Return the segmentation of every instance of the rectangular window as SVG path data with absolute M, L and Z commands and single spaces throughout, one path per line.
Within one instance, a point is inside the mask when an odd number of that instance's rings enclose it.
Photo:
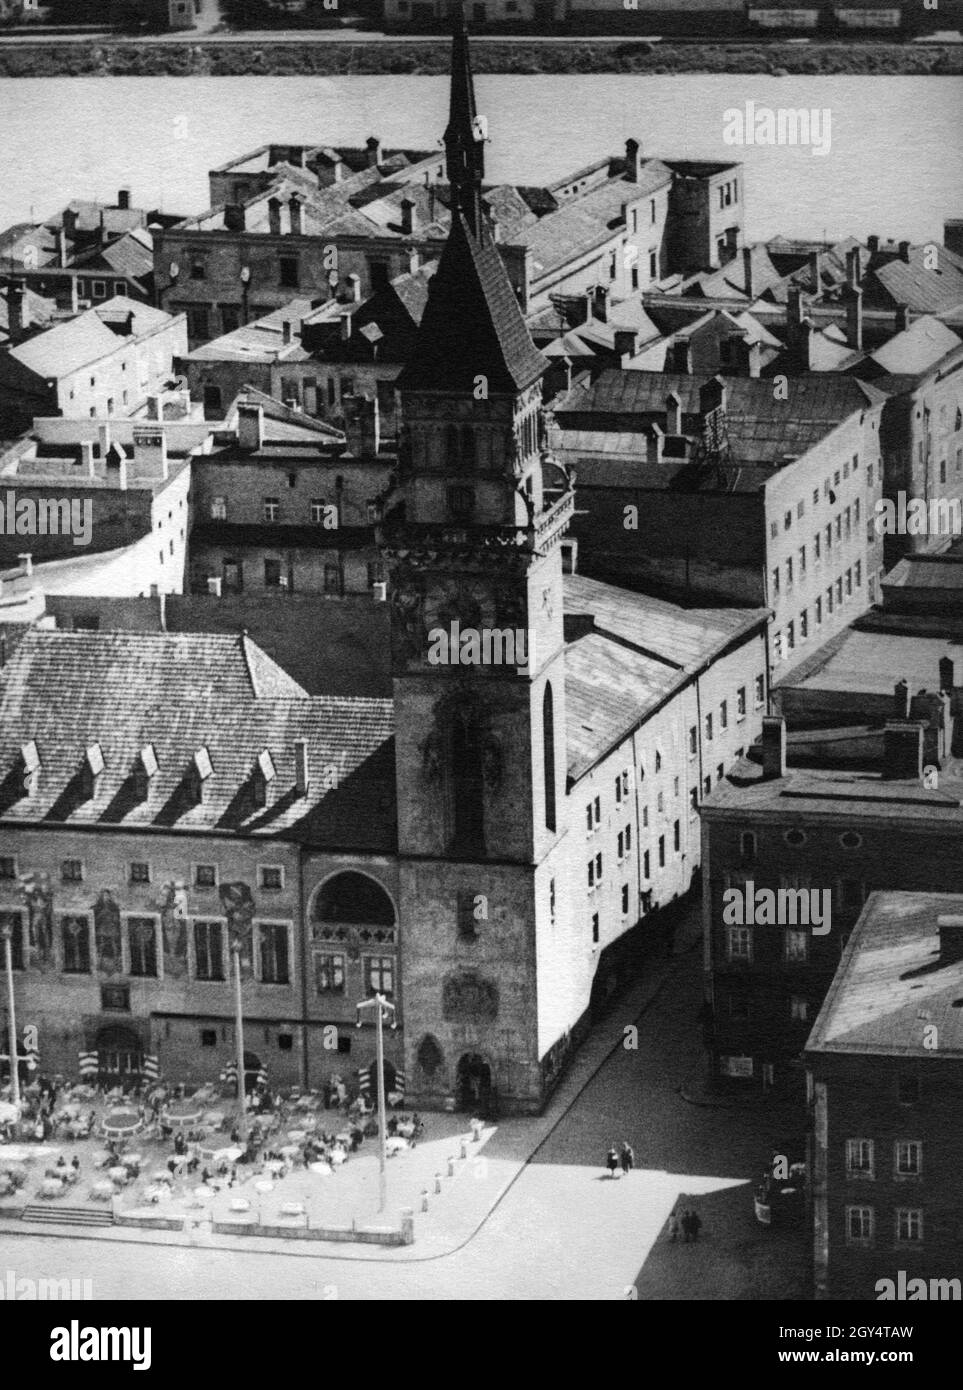
M 594 889 L 595 881 L 594 860 L 590 860 L 587 865 L 587 886 L 590 891 Z
M 223 955 L 223 927 L 221 921 L 211 920 L 195 920 L 194 925 L 195 967 L 197 980 L 216 981 L 223 981 L 225 977 Z
M 689 790 L 689 795 L 690 815 L 697 814 L 699 803 L 699 795 L 697 786 L 692 786 Z
M 379 993 L 389 998 L 393 995 L 394 963 L 394 956 L 367 956 L 365 960 L 365 973 L 366 989 L 369 994 Z
M 723 700 L 720 705 L 720 726 L 722 730 L 727 729 L 728 725 L 728 714 L 727 701 Z
M 623 917 L 629 913 L 629 884 L 623 884 L 621 891 L 621 908 Z
M 195 864 L 194 881 L 195 888 L 208 889 L 216 888 L 218 879 L 216 866 L 212 864 Z
M 279 279 L 282 286 L 296 289 L 299 285 L 299 262 L 297 257 L 279 257 Z
M 320 953 L 315 955 L 315 985 L 317 994 L 343 994 L 345 989 L 345 955 L 338 953 Z
M 815 600 L 814 609 L 815 622 L 817 627 L 821 626 L 822 622 L 822 598 L 818 596 Z
M 787 531 L 791 528 L 792 522 L 792 513 L 790 509 L 784 513 L 784 530 Z
M 773 568 L 772 573 L 772 594 L 774 598 L 779 596 L 780 590 L 780 572 L 778 566 Z
M 730 926 L 727 930 L 727 958 L 731 961 L 739 960 L 746 961 L 751 961 L 752 955 L 752 928 L 745 926 Z
M 650 280 L 656 280 L 658 276 L 658 266 L 657 253 L 654 249 L 649 251 L 649 276 Z
M 596 854 L 595 863 L 596 883 L 600 883 L 602 880 L 603 866 L 603 857 L 601 852 Z
M 706 714 L 705 719 L 705 736 L 707 742 L 711 742 L 713 737 L 713 718 L 711 712 Z
M 617 838 L 617 856 L 619 863 L 624 859 L 624 831 L 619 831 Z
M 226 497 L 221 496 L 217 496 L 212 499 L 211 506 L 211 519 L 216 520 L 227 520 L 227 504 Z
M 217 1047 L 217 1029 L 200 1029 L 200 1045 L 203 1047 Z
M 872 1241 L 874 1233 L 874 1211 L 873 1207 L 855 1206 L 846 1206 L 846 1238 L 848 1243 L 868 1243 Z
M 154 918 L 140 917 L 129 917 L 128 922 L 128 935 L 130 958 L 130 975 L 141 977 L 156 977 L 158 972 L 157 967 L 157 941 L 156 922 Z
M 673 826 L 673 840 L 675 852 L 679 852 L 681 847 L 681 828 L 679 820 L 675 820 Z
M 790 1015 L 792 1020 L 797 1021 L 804 1021 L 808 1020 L 809 1014 L 809 1008 L 808 1001 L 798 996 L 791 996 L 790 1001 Z
M 616 775 L 615 780 L 615 795 L 616 805 L 621 804 L 622 796 L 622 784 L 620 775 Z
M 923 1238 L 923 1214 L 921 1209 L 897 1208 L 895 1214 L 895 1236 L 897 1241 L 902 1242 L 921 1243 Z
M 837 606 L 841 606 L 843 601 L 843 579 L 841 575 L 836 581 L 835 590 L 836 602 Z
M 282 866 L 260 866 L 259 871 L 259 881 L 261 889 L 267 891 L 281 891 L 284 887 L 284 870 Z
M 804 609 L 800 614 L 799 621 L 799 638 L 802 642 L 807 639 L 809 632 L 809 628 L 808 611 Z
M 831 523 L 826 526 L 824 534 L 825 538 L 825 546 L 827 554 L 831 551 L 832 545 L 832 525 Z
M 133 884 L 148 884 L 150 881 L 150 868 L 149 863 L 142 861 L 132 861 L 129 866 L 129 881 Z
M 600 797 L 596 796 L 593 803 L 594 821 L 595 825 L 598 826 L 601 820 L 601 806 Z
M 75 859 L 67 859 L 62 861 L 61 870 L 61 880 L 65 883 L 78 883 L 83 881 L 83 861 Z
M 845 592 L 847 597 L 851 597 L 853 592 L 852 569 L 847 569 L 845 577 Z
M 814 559 L 817 563 L 821 557 L 821 538 L 820 533 L 817 532 L 813 538 L 813 547 Z
M 643 876 L 647 881 L 650 877 L 650 851 L 645 851 L 643 855 Z
M 590 804 L 586 806 L 586 822 L 587 834 L 592 834 L 594 829 L 592 810 L 591 802 Z
M 289 974 L 288 927 L 283 923 L 269 923 L 261 922 L 259 926 L 260 976 L 262 982 L 270 984 L 289 984 Z
M 787 624 L 785 637 L 787 650 L 790 651 L 794 650 L 795 644 L 795 623 L 791 619 Z
M 755 679 L 754 698 L 755 696 L 755 707 L 758 708 L 764 704 L 765 696 L 765 679 L 764 675 L 760 674 Z
M 275 496 L 268 496 L 263 499 L 263 518 L 265 522 L 272 523 L 278 523 L 280 507 L 279 497 Z
M 625 845 L 627 854 L 631 850 L 632 840 L 632 831 L 631 826 L 629 823 L 625 828 Z
M 833 589 L 831 585 L 826 589 L 826 607 L 827 615 L 832 615 L 833 611 Z
M 65 973 L 90 974 L 90 935 L 89 918 L 85 915 L 71 915 L 61 917 L 61 933 L 63 952 L 63 968 Z
M 665 838 L 664 835 L 659 837 L 658 846 L 658 855 L 659 867 L 664 867 L 666 862 L 665 855 Z
M 599 913 L 594 913 L 591 920 L 592 936 L 593 945 L 599 942 Z
M 846 1176 L 874 1178 L 875 1174 L 874 1149 L 874 1142 L 869 1139 L 847 1139 L 846 1144 Z
M 264 564 L 264 586 L 267 588 L 279 588 L 281 585 L 281 566 L 280 561 L 273 559 L 265 559 Z
M 799 557 L 799 570 L 800 580 L 806 573 L 806 546 L 801 546 L 798 553 Z
M 325 509 L 326 505 L 323 499 L 312 499 L 310 506 L 310 517 L 312 524 L 322 524 L 325 519 Z
M 0 856 L 0 879 L 13 880 L 17 878 L 17 867 L 16 860 L 10 856 Z
M 694 757 L 697 753 L 698 749 L 698 730 L 696 725 L 692 725 L 689 730 L 688 748 L 690 757 Z
M 805 931 L 793 930 L 787 930 L 785 934 L 785 960 L 789 963 L 804 963 L 808 958 L 808 936 Z
M 897 1176 L 919 1176 L 921 1172 L 921 1143 L 917 1141 L 897 1141 L 895 1147 L 895 1172 Z
M 720 1057 L 720 1074 L 735 1078 L 750 1079 L 754 1073 L 754 1064 L 752 1056 L 733 1056 L 725 1055 Z
M 747 694 L 746 687 L 740 687 L 737 692 L 737 719 L 740 720 L 745 717 L 747 709 Z

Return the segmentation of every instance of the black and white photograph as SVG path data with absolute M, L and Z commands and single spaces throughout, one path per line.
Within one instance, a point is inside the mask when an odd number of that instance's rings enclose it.
M 0 1312 L 16 1301 L 26 1366 L 89 1362 L 177 1375 L 202 1302 L 264 1303 L 281 1346 L 306 1336 L 305 1302 L 613 1302 L 662 1305 L 626 1317 L 706 1371 L 732 1337 L 772 1376 L 794 1362 L 935 1366 L 963 1291 L 963 0 L 0 0 Z M 194 1372 L 252 1372 L 245 1350 L 202 1337 Z

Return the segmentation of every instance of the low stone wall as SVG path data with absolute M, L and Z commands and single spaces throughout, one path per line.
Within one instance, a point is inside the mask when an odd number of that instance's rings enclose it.
M 261 1223 L 256 1217 L 219 1220 L 212 1223 L 213 1234 L 248 1235 L 286 1239 L 373 1244 L 385 1246 L 399 1246 L 412 1244 L 414 1239 L 414 1223 L 412 1214 L 405 1214 L 401 1228 L 350 1225 L 344 1226 L 316 1227 L 308 1225 L 307 1218 L 294 1218 Z
M 120 1226 L 158 1230 L 181 1231 L 185 1228 L 185 1216 L 170 1216 L 150 1215 L 137 1212 L 124 1212 L 115 1209 L 113 1214 L 114 1224 Z

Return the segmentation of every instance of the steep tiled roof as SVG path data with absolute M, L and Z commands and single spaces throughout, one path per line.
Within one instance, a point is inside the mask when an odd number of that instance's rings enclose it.
M 396 383 L 402 390 L 432 390 L 471 393 L 479 376 L 485 376 L 489 391 L 515 393 L 533 384 L 544 372 L 548 364 L 532 343 L 497 247 L 487 237 L 479 244 L 461 216 L 456 216 L 436 273 L 429 288 L 428 299 L 412 355 Z
M 10 820 L 143 828 L 265 834 L 290 833 L 335 843 L 389 845 L 393 833 L 392 778 L 388 775 L 393 717 L 390 700 L 305 695 L 302 689 L 247 637 L 209 634 L 33 631 L 25 637 L 0 677 L 0 816 Z M 35 739 L 42 764 L 37 789 L 28 797 L 21 796 L 17 778 L 21 747 Z M 152 744 L 158 765 L 145 801 L 137 802 L 131 773 L 142 747 Z M 276 770 L 263 807 L 256 807 L 250 784 L 255 761 L 268 748 Z M 98 742 L 106 764 L 90 800 L 83 800 L 81 770 L 86 748 Z M 203 802 L 195 804 L 190 795 L 187 774 L 199 749 L 206 748 L 214 771 L 205 781 Z M 311 783 L 307 798 L 296 795 L 294 768 L 294 740 L 307 739 Z M 326 791 L 322 781 L 324 768 L 335 768 L 334 786 Z

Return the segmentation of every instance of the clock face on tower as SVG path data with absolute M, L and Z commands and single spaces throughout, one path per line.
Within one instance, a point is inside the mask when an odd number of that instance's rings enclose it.
M 429 632 L 439 628 L 447 630 L 451 624 L 457 621 L 461 629 L 473 629 L 477 630 L 494 625 L 494 604 L 488 587 L 479 580 L 464 579 L 447 582 L 428 591 L 425 602 L 425 623 Z

